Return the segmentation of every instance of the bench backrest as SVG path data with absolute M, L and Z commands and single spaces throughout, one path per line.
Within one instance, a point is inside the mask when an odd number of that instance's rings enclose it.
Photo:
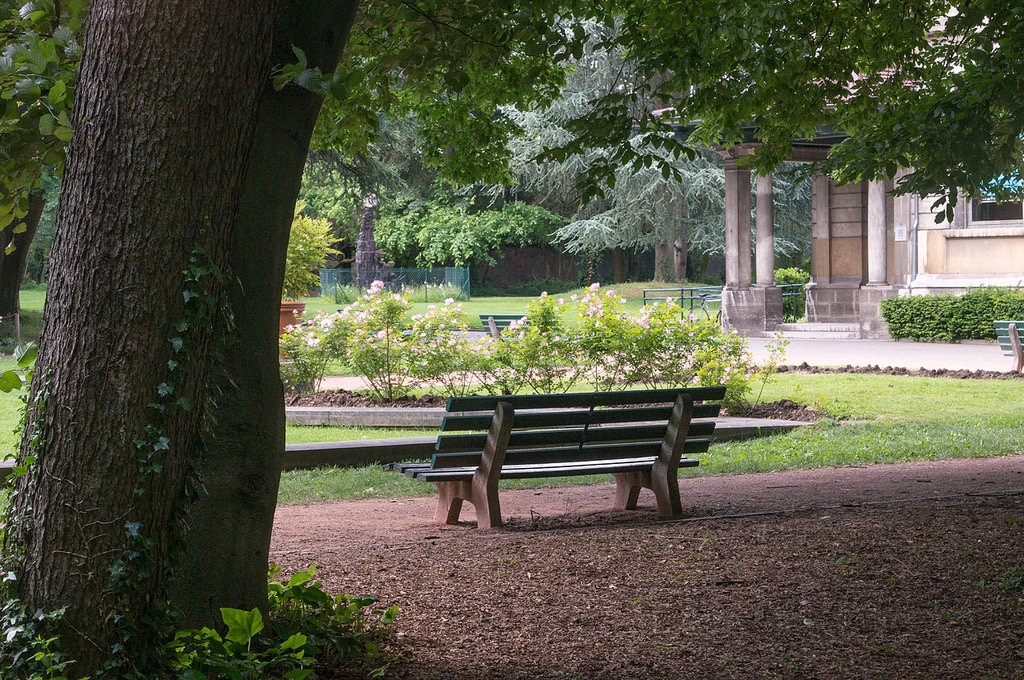
M 721 405 L 710 401 L 724 399 L 725 387 L 710 387 L 535 395 L 478 396 L 448 399 L 446 410 L 450 413 L 443 419 L 432 463 L 433 468 L 466 467 L 478 464 L 497 402 L 509 403 L 514 410 L 513 426 L 505 456 L 505 464 L 521 464 L 575 462 L 657 456 L 677 397 L 681 393 L 690 395 L 694 402 L 692 418 L 683 454 L 706 453 Z
M 484 327 L 489 330 L 491 336 L 496 339 L 500 337 L 500 331 L 508 328 L 512 322 L 518 321 L 525 318 L 525 314 L 480 314 L 479 317 Z
M 1017 331 L 1018 343 L 1021 336 L 1024 332 L 1024 321 L 1006 320 L 997 320 L 993 322 L 998 341 L 1003 352 L 1008 355 L 1012 355 L 1014 351 L 1013 343 L 1010 331 L 1010 326 L 1014 325 Z

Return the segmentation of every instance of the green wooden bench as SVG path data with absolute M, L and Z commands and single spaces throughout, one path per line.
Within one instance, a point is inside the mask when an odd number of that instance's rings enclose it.
M 678 468 L 698 466 L 698 461 L 683 455 L 707 452 L 720 404 L 712 402 L 724 398 L 725 387 L 709 387 L 586 393 L 466 397 L 450 399 L 431 462 L 393 463 L 383 467 L 435 485 L 439 496 L 435 519 L 438 523 L 457 524 L 464 500 L 475 506 L 478 528 L 490 528 L 502 525 L 498 488 L 498 480 L 602 474 L 612 474 L 616 480 L 615 509 L 635 509 L 642 487 L 653 490 L 661 518 L 677 518 L 682 514 L 677 475 Z
M 525 318 L 525 314 L 480 314 L 479 317 L 484 328 L 488 330 L 491 336 L 496 339 L 500 338 L 501 331 L 508 328 L 512 322 L 519 321 Z
M 1024 321 L 1006 320 L 997 320 L 993 322 L 1000 347 L 1005 355 L 1013 357 L 1015 362 L 1015 371 L 1019 373 L 1024 372 L 1024 353 L 1021 342 L 1020 335 L 1024 330 Z

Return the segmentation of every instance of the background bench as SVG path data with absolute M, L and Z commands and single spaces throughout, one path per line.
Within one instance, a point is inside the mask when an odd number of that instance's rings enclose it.
M 1024 356 L 1020 336 L 1024 331 L 1024 321 L 1006 320 L 997 320 L 993 322 L 1000 347 L 1005 355 L 1014 357 L 1016 373 L 1024 372 Z
M 500 338 L 500 332 L 508 327 L 514 321 L 518 321 L 524 318 L 526 314 L 480 314 L 479 317 L 484 328 L 489 330 L 491 336 L 496 339 Z
M 435 520 L 440 523 L 457 524 L 464 500 L 475 506 L 479 528 L 498 527 L 502 522 L 497 487 L 499 479 L 538 478 L 612 473 L 616 481 L 615 509 L 635 509 L 641 488 L 654 491 L 660 517 L 673 518 L 682 514 L 677 475 L 678 468 L 698 466 L 698 461 L 682 455 L 707 452 L 720 404 L 705 402 L 724 398 L 725 387 L 669 389 L 568 394 L 467 397 L 450 399 L 434 454 L 430 462 L 389 464 L 384 467 L 436 485 L 439 497 Z

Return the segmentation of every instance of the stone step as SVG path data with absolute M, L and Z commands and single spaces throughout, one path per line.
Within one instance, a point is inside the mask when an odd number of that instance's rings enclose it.
M 861 339 L 860 325 L 856 323 L 785 323 L 779 325 L 778 329 L 787 337 L 809 339 Z

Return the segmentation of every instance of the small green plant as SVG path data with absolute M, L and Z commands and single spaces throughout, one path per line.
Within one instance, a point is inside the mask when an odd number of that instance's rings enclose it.
M 269 571 L 268 600 L 270 614 L 266 622 L 258 609 L 248 611 L 228 608 L 220 610 L 226 631 L 223 635 L 210 628 L 179 631 L 167 646 L 168 664 L 185 680 L 205 680 L 209 678 L 282 678 L 286 680 L 302 680 L 310 676 L 318 665 L 325 668 L 336 668 L 346 660 L 372 665 L 387 662 L 379 644 L 397 613 L 397 608 L 375 609 L 376 597 L 330 596 L 314 578 L 317 569 L 312 566 L 284 581 L 277 581 L 281 569 L 273 564 Z M 383 666 L 370 671 L 371 678 L 380 676 Z
M 1000 581 L 1000 585 L 1005 589 L 1013 591 L 1019 595 L 1024 596 L 1024 564 L 1008 569 L 1004 572 Z
M 67 677 L 67 670 L 75 663 L 60 652 L 57 638 L 52 634 L 58 621 L 63 615 L 63 610 L 47 613 L 38 611 L 29 616 L 20 600 L 9 598 L 0 603 L 0 678 L 27 678 L 33 680 L 62 680 Z
M 227 632 L 223 635 L 208 627 L 198 630 L 178 631 L 169 647 L 173 657 L 172 666 L 184 680 L 206 680 L 210 678 L 262 678 L 275 677 L 287 680 L 302 680 L 312 673 L 313 658 L 305 655 L 306 636 L 297 633 L 278 643 L 272 643 L 257 637 L 264 629 L 263 617 L 257 608 L 250 611 L 222 608 L 221 613 Z
M 315 219 L 301 214 L 306 204 L 299 200 L 295 206 L 295 211 L 288 244 L 282 297 L 286 300 L 295 301 L 300 299 L 320 283 L 318 268 L 322 265 L 327 255 L 339 253 L 333 247 L 337 240 L 332 233 L 331 224 L 325 219 Z

